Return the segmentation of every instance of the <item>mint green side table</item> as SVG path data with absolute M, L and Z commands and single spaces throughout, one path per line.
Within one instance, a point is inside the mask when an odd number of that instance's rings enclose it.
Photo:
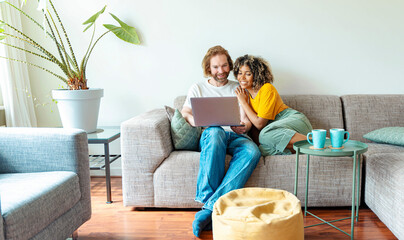
M 368 150 L 367 144 L 358 141 L 350 140 L 344 144 L 342 149 L 334 149 L 330 148 L 331 143 L 329 138 L 327 139 L 325 145 L 325 149 L 311 149 L 312 145 L 305 140 L 297 142 L 292 146 L 296 152 L 296 166 L 295 177 L 294 194 L 297 195 L 298 179 L 299 157 L 300 154 L 306 154 L 307 156 L 306 170 L 305 201 L 305 217 L 307 213 L 321 221 L 322 223 L 313 225 L 305 226 L 305 228 L 326 224 L 331 226 L 351 237 L 352 240 L 354 239 L 354 220 L 358 221 L 359 207 L 359 192 L 360 170 L 360 156 Z M 343 157 L 345 156 L 353 158 L 353 166 L 352 189 L 352 204 L 351 217 L 343 218 L 330 221 L 325 221 L 307 210 L 309 179 L 309 168 L 310 156 L 335 157 Z M 332 222 L 341 221 L 342 220 L 351 219 L 351 232 L 350 234 L 332 224 Z

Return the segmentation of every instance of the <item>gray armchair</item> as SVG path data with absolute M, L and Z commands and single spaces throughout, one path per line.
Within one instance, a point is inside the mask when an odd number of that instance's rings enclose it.
M 39 239 L 44 240 L 49 239 L 54 240 L 67 238 L 79 227 L 91 217 L 90 183 L 87 136 L 85 132 L 76 129 L 24 128 L 0 128 L 0 211 L 2 218 L 0 218 L 0 240 L 7 239 Z

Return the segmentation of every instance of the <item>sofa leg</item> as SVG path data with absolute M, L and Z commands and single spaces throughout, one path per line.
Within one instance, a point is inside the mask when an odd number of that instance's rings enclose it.
M 72 234 L 72 240 L 78 240 L 78 230 L 75 230 Z

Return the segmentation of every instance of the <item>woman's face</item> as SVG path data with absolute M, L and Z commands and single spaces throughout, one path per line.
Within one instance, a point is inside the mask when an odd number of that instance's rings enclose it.
M 240 85 L 243 89 L 252 90 L 253 86 L 253 75 L 250 68 L 248 66 L 244 65 L 241 67 L 240 68 L 237 77 L 237 79 Z

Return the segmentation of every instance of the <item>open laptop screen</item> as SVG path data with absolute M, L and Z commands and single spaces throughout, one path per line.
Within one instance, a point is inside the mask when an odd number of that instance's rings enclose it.
M 240 126 L 240 111 L 238 102 L 237 97 L 201 97 L 197 98 L 191 98 L 191 103 L 195 124 L 197 126 L 201 126 L 205 127 L 210 126 Z

